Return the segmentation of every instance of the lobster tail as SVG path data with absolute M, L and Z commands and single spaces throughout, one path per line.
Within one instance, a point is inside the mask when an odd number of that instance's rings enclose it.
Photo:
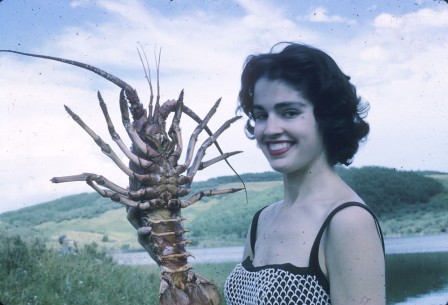
M 160 288 L 160 305 L 217 305 L 220 301 L 220 297 L 216 286 L 203 277 L 195 273 L 187 260 L 191 254 L 185 250 L 185 244 L 190 242 L 182 237 L 186 231 L 182 223 L 183 219 L 180 214 L 180 210 L 158 209 L 145 214 L 142 219 L 146 226 L 151 227 L 151 236 L 149 237 L 152 241 L 154 256 L 162 271 L 162 280 Z
M 192 282 L 187 282 L 185 289 L 180 289 L 176 287 L 168 285 L 162 278 L 160 294 L 160 304 L 163 305 L 174 305 L 172 304 L 181 305 L 218 305 L 220 302 L 220 297 L 218 292 L 216 286 L 201 276 L 195 274 L 195 278 Z

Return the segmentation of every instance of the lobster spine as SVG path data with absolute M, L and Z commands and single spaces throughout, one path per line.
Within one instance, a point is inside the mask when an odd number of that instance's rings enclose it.
M 175 209 L 159 208 L 152 211 L 145 211 L 141 219 L 146 226 L 151 227 L 151 232 L 150 236 L 152 248 L 157 263 L 161 269 L 162 279 L 159 294 L 163 304 L 219 304 L 220 298 L 215 285 L 214 285 L 200 275 L 195 274 L 192 267 L 188 263 L 188 257 L 192 256 L 190 252 L 186 251 L 185 246 L 189 241 L 183 237 L 187 231 L 184 227 L 180 209 Z M 185 297 L 186 296 L 196 296 L 195 298 Z
M 175 271 L 187 264 L 187 258 L 192 255 L 185 250 L 185 245 L 189 242 L 182 237 L 186 231 L 182 223 L 183 219 L 180 214 L 181 213 L 180 209 L 176 210 L 164 208 L 146 212 L 142 219 L 143 223 L 147 226 L 151 227 L 151 234 L 150 238 L 152 243 L 153 251 L 157 258 L 157 260 L 170 269 Z

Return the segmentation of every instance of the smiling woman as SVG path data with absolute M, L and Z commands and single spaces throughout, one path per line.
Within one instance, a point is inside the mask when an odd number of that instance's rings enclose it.
M 370 126 L 363 119 L 366 109 L 350 80 L 327 54 L 315 48 L 300 44 L 288 43 L 283 50 L 249 57 L 243 70 L 240 94 L 240 109 L 249 117 L 245 128 L 249 138 L 254 138 L 273 169 L 283 174 L 284 188 L 284 199 L 259 210 L 254 216 L 246 241 L 242 263 L 237 265 L 226 281 L 225 296 L 228 304 L 282 304 L 345 305 L 366 303 L 385 304 L 385 276 L 384 243 L 376 216 L 357 194 L 339 177 L 334 168 L 336 164 L 349 165 L 361 142 L 367 135 Z

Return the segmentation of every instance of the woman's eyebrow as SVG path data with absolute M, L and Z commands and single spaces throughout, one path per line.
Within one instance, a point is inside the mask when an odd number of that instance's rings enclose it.
M 293 102 L 284 102 L 278 103 L 274 105 L 274 109 L 278 110 L 281 109 L 291 107 L 298 107 L 302 108 L 307 107 L 307 104 L 299 101 L 295 101 Z
M 293 101 L 295 102 L 281 102 L 274 105 L 274 109 L 277 111 L 285 108 L 292 107 L 297 107 L 304 108 L 308 106 L 306 103 L 298 101 Z M 253 106 L 253 110 L 265 111 L 264 110 L 266 109 L 264 107 L 256 104 L 254 105 Z
M 282 107 L 296 106 L 305 107 L 307 106 L 307 103 L 299 101 L 284 101 L 286 102 L 281 102 L 276 104 L 275 106 Z

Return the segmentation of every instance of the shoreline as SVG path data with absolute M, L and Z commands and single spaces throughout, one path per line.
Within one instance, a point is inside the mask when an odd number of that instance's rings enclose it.
M 420 253 L 443 252 L 448 252 L 448 234 L 441 234 L 437 235 L 416 236 L 398 237 L 385 237 L 385 243 L 386 255 Z M 192 254 L 191 263 L 210 263 L 241 262 L 243 250 L 241 245 L 236 247 L 199 248 L 191 248 L 187 250 Z M 117 264 L 132 265 L 147 265 L 155 263 L 145 251 L 135 251 L 131 252 L 112 252 L 109 254 Z

